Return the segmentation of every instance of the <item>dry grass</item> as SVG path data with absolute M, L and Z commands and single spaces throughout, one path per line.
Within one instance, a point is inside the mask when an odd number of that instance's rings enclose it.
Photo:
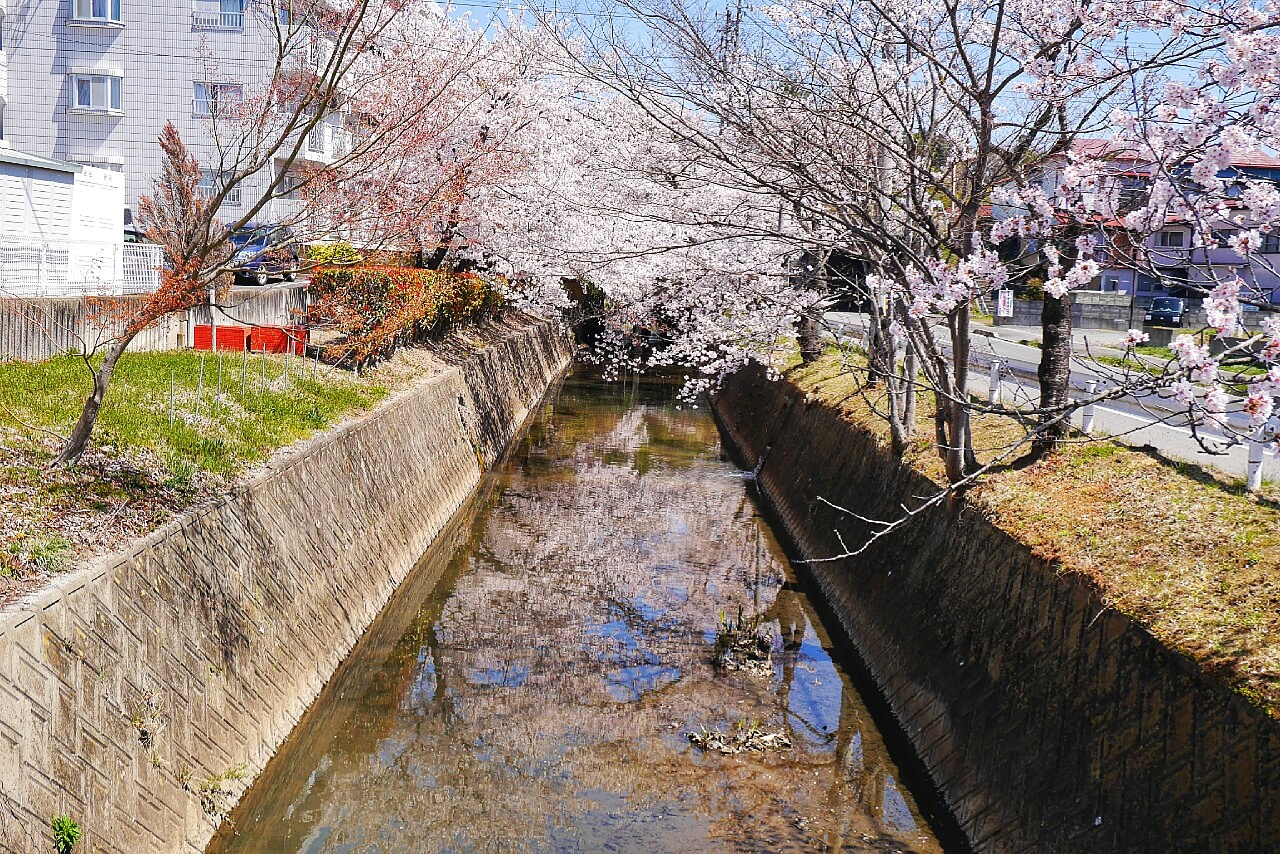
M 1022 469 L 1003 469 L 986 477 L 966 495 L 1000 527 L 1067 572 L 1088 578 L 1108 604 L 1136 619 L 1165 644 L 1188 655 L 1276 717 L 1280 717 L 1280 494 L 1272 484 L 1259 496 L 1248 494 L 1239 482 L 1108 440 L 1074 442 L 1047 459 Z M 810 393 L 841 407 L 847 419 L 887 438 L 887 425 L 873 414 L 876 394 L 858 395 L 855 382 L 836 355 L 830 355 L 813 366 L 791 370 L 789 378 Z M 916 443 L 908 455 L 909 464 L 940 483 L 941 464 L 932 447 L 932 409 L 923 404 Z M 974 423 L 980 459 L 988 461 L 1022 432 L 1016 424 L 979 419 Z

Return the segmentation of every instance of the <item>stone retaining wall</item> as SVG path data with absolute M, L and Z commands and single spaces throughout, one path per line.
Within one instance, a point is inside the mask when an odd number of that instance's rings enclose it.
M 1104 606 L 1086 581 L 1061 574 L 960 499 L 932 509 L 856 558 L 809 566 L 973 846 L 981 852 L 1272 852 L 1280 841 L 1280 725 L 1122 615 Z M 730 380 L 713 403 L 727 434 L 752 467 L 767 453 L 757 483 L 800 553 L 809 558 L 841 554 L 836 529 L 852 544 L 864 542 L 866 528 L 817 500 L 820 496 L 868 518 L 887 519 L 936 487 L 898 461 L 870 435 L 785 382 L 769 382 L 758 369 L 747 369 Z
M 266 762 L 438 532 L 465 500 L 570 359 L 572 345 L 556 327 L 546 323 L 519 330 L 367 415 L 283 455 L 231 495 L 181 517 L 117 555 L 57 579 L 52 587 L 0 613 L 0 852 L 51 852 L 50 817 L 65 813 L 82 825 L 86 833 L 78 852 L 200 852 L 217 825 L 209 813 L 230 807 Z

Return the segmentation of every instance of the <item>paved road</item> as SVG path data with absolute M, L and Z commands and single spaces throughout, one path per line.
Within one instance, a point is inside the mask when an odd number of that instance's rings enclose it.
M 1242 478 L 1247 474 L 1248 448 L 1242 445 L 1230 448 L 1225 454 L 1210 454 L 1203 451 L 1185 425 L 1186 419 L 1158 398 L 1151 396 L 1140 400 L 1121 398 L 1095 407 L 1093 432 L 1109 434 L 1133 446 L 1151 446 L 1168 458 L 1212 468 Z M 1040 357 L 1040 349 L 1006 339 L 1039 340 L 1039 330 L 1026 330 L 1016 327 L 993 328 L 977 326 L 972 337 L 970 392 L 985 397 L 989 391 L 989 369 L 993 360 L 998 359 L 1009 369 L 1002 373 L 1001 394 L 1005 402 L 1033 402 L 1038 396 L 1036 370 Z M 1107 366 L 1094 367 L 1084 361 L 1086 352 L 1093 355 L 1120 355 L 1115 348 L 1124 333 L 1090 330 L 1076 335 L 1072 345 L 1081 359 L 1073 363 L 1071 382 L 1075 399 L 1083 398 L 1090 381 L 1106 381 Z M 864 334 L 866 317 L 857 313 L 829 312 L 825 319 L 830 329 L 837 334 L 860 338 Z M 1264 454 L 1263 475 L 1265 479 L 1280 480 L 1280 459 L 1271 445 Z M 1243 416 L 1232 416 L 1233 426 L 1245 424 Z M 1078 411 L 1072 419 L 1077 428 L 1081 425 L 1082 413 Z M 945 326 L 935 330 L 945 336 Z

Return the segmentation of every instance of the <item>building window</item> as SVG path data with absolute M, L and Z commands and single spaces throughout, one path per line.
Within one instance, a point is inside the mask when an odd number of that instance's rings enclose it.
M 302 174 L 292 169 L 288 169 L 283 174 L 276 191 L 279 198 L 290 200 L 297 200 L 303 197 L 300 188 L 307 182 Z
M 74 21 L 121 23 L 121 0 L 74 0 Z
M 1274 233 L 1262 234 L 1262 242 L 1258 251 L 1262 254 L 1276 254 L 1280 253 L 1280 234 Z
M 192 23 L 193 29 L 202 30 L 224 30 L 235 31 L 243 29 L 244 19 L 244 0 L 193 0 Z
M 118 112 L 122 111 L 121 78 L 108 75 L 76 75 L 73 79 L 73 105 L 74 109 L 104 112 Z
M 203 117 L 214 117 L 220 114 L 220 110 L 225 110 L 230 106 L 241 102 L 243 91 L 241 84 L 228 83 L 196 82 L 193 85 L 193 115 Z
M 1182 248 L 1184 244 L 1184 233 L 1179 230 L 1167 230 L 1156 233 L 1156 246 L 1159 248 Z
M 1217 248 L 1228 248 L 1232 239 L 1238 235 L 1239 230 L 1232 228 L 1226 228 L 1222 229 L 1213 229 L 1213 246 Z
M 221 173 L 217 171 L 204 169 L 201 175 L 201 180 L 198 186 L 199 191 L 205 198 L 209 198 L 221 191 L 231 176 L 227 173 Z M 237 186 L 229 191 L 223 199 L 221 205 L 223 207 L 238 207 L 241 202 L 241 188 Z

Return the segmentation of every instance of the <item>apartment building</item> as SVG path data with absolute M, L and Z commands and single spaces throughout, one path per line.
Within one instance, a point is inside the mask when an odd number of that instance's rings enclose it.
M 44 2 L 0 1 L 0 135 L 6 144 L 27 154 L 122 172 L 126 210 L 121 213 L 122 226 L 131 222 L 139 196 L 150 192 L 162 164 L 157 138 L 167 121 L 173 121 L 193 154 L 206 168 L 205 185 L 211 189 L 219 179 L 212 115 L 218 105 L 268 83 L 276 58 L 276 4 L 228 0 L 67 0 Z M 344 140 L 341 114 L 335 114 L 307 138 L 303 156 L 323 161 L 331 159 Z M 265 171 L 229 194 L 221 211 L 225 219 L 234 218 L 243 199 L 256 198 L 270 177 Z M 260 218 L 269 219 L 286 211 L 288 200 L 280 200 Z

